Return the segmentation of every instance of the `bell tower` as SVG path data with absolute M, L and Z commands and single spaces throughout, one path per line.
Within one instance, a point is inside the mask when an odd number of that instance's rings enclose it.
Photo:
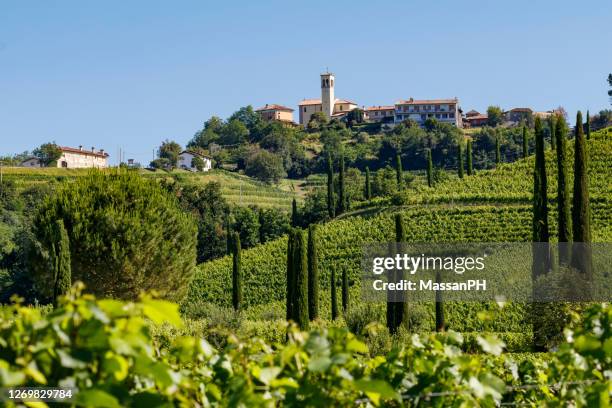
M 334 86 L 335 77 L 334 77 L 333 73 L 327 72 L 320 75 L 321 77 L 321 91 L 322 111 L 327 115 L 328 119 L 331 119 L 333 113 L 335 101 Z

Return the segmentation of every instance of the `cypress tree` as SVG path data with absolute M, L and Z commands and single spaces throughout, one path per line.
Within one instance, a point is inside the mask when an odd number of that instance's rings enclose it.
M 556 126 L 555 115 L 551 115 L 549 119 L 550 136 L 551 140 L 551 150 L 555 150 L 556 148 Z
M 348 278 L 347 274 L 346 267 L 342 267 L 342 305 L 343 313 L 347 313 L 348 309 L 349 299 L 348 282 Z
M 331 296 L 331 317 L 332 321 L 337 319 L 338 315 L 337 295 L 336 282 L 336 273 L 335 266 L 332 266 L 331 271 L 331 280 L 330 284 Z
M 308 330 L 309 324 L 308 297 L 308 272 L 306 243 L 304 241 L 304 235 L 301 230 L 297 229 L 295 231 L 293 246 L 293 258 L 294 290 L 293 313 L 294 320 L 302 330 Z
M 436 291 L 435 296 L 435 312 L 436 326 L 435 328 L 437 332 L 441 332 L 445 330 L 445 324 L 444 305 L 442 301 L 442 291 Z M 436 273 L 436 283 L 441 281 L 440 273 L 438 270 Z
M 54 298 L 54 303 L 57 307 L 58 303 L 59 297 L 65 295 L 69 290 L 71 286 L 71 265 L 70 248 L 68 235 L 62 219 L 57 219 L 55 227 L 56 243 L 53 247 L 53 255 L 52 259 L 54 268 L 54 290 L 53 294 Z
M 590 128 L 590 114 L 588 110 L 587 110 L 585 127 L 586 129 L 586 139 L 589 140 L 590 140 L 591 129 Z
M 293 227 L 298 227 L 299 225 L 299 217 L 297 205 L 297 202 L 295 198 L 293 198 L 292 203 L 292 208 L 291 223 Z
M 461 143 L 459 143 L 458 146 L 458 175 L 461 180 L 464 176 L 464 171 L 463 156 L 463 152 Z
M 433 182 L 433 169 L 432 156 L 431 149 L 427 149 L 427 178 L 428 186 L 432 188 Z
M 232 247 L 231 218 L 231 211 L 228 206 L 228 208 L 225 213 L 226 217 L 225 216 L 226 238 L 226 254 L 229 255 L 232 253 Z
M 533 237 L 532 241 L 535 243 L 545 243 L 549 242 L 549 237 L 547 197 L 547 183 L 545 163 L 544 144 L 544 134 L 540 117 L 536 117 L 535 122 L 535 132 L 536 148 L 535 152 L 533 210 Z M 540 274 L 545 273 L 550 269 L 550 254 L 545 245 L 541 244 L 535 244 L 533 257 L 533 267 L 532 271 L 534 278 Z
M 392 334 L 396 333 L 403 321 L 405 310 L 407 306 L 403 294 L 399 299 L 395 294 L 388 298 L 387 309 L 387 326 Z M 395 231 L 396 239 L 395 250 L 398 254 L 401 250 L 401 243 L 405 241 L 405 234 L 401 214 L 395 214 Z M 389 271 L 390 282 L 398 282 L 402 277 L 402 271 Z
M 396 180 L 398 188 L 398 190 L 401 190 L 402 186 L 403 172 L 402 164 L 400 154 L 396 154 Z
M 557 191 L 558 219 L 559 262 L 559 264 L 569 264 L 570 254 L 568 243 L 572 241 L 570 195 L 568 174 L 567 151 L 567 127 L 564 118 L 560 116 L 556 122 L 556 126 L 557 160 L 558 180 Z
M 366 167 L 365 172 L 365 189 L 364 194 L 367 201 L 368 199 L 368 202 L 371 198 L 371 187 L 370 176 L 370 172 L 368 167 Z
M 575 129 L 574 168 L 574 177 L 573 198 L 572 215 L 573 241 L 579 244 L 574 244 L 571 263 L 572 266 L 581 272 L 590 275 L 592 267 L 592 255 L 589 246 L 591 242 L 590 219 L 590 207 L 588 177 L 588 155 L 582 121 L 582 114 L 578 110 Z
M 526 126 L 523 126 L 522 131 L 522 144 L 523 154 L 523 158 L 526 158 L 528 155 L 528 139 Z
M 293 319 L 294 280 L 293 263 L 293 254 L 294 232 L 291 228 L 288 233 L 287 257 L 286 274 L 286 318 L 288 321 Z
M 328 151 L 327 156 L 327 200 L 328 214 L 330 218 L 334 218 L 335 214 L 334 192 L 333 179 L 334 178 L 333 173 L 333 162 L 330 154 Z
M 499 135 L 496 135 L 495 144 L 495 156 L 496 166 L 498 166 L 501 162 L 501 155 L 500 146 Z
M 473 168 L 472 145 L 472 140 L 468 138 L 467 145 L 467 172 L 468 176 L 474 175 Z
M 309 319 L 314 321 L 318 316 L 318 299 L 319 293 L 318 289 L 319 283 L 318 260 L 316 234 L 316 224 L 311 224 L 308 229 L 308 303 Z
M 346 208 L 345 184 L 345 174 L 344 157 L 345 156 L 341 155 L 339 165 L 339 193 L 338 213 L 341 214 L 345 212 Z
M 262 208 L 259 208 L 258 212 L 259 230 L 259 242 L 263 244 L 264 242 L 265 244 L 265 236 L 264 231 L 265 233 L 264 220 L 264 213 Z
M 233 258 L 232 281 L 232 302 L 233 308 L 237 311 L 241 309 L 242 297 L 243 294 L 242 287 L 241 254 L 241 246 L 240 237 L 238 233 L 234 233 L 233 238 Z

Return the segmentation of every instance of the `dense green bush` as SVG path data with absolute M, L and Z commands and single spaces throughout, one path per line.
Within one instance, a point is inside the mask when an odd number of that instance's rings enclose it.
M 38 276 L 36 282 L 39 292 L 47 296 L 52 282 L 49 252 L 55 241 L 51 226 L 58 220 L 62 220 L 68 233 L 73 280 L 86 282 L 89 290 L 99 295 L 119 298 L 134 299 L 143 290 L 155 290 L 164 297 L 175 299 L 181 298 L 192 277 L 195 263 L 196 227 L 192 217 L 181 210 L 173 197 L 161 189 L 155 182 L 146 180 L 133 172 L 121 172 L 105 173 L 94 171 L 87 176 L 66 184 L 42 203 L 33 221 L 33 230 L 36 241 L 36 248 L 31 258 L 31 266 Z

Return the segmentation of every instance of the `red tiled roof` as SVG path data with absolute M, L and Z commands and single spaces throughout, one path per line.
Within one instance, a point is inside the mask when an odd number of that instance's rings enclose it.
M 443 99 L 421 100 L 416 100 L 412 98 L 411 98 L 407 100 L 401 100 L 397 102 L 396 101 L 396 105 L 410 105 L 433 104 L 439 104 L 458 103 L 458 99 L 457 98 L 451 99 Z
M 479 114 L 477 115 L 469 116 L 465 118 L 466 121 L 479 120 L 484 120 L 488 119 L 488 115 L 484 114 Z
M 291 108 L 282 105 L 276 104 L 266 104 L 265 106 L 260 108 L 256 109 L 256 111 L 263 111 L 276 110 L 293 112 L 294 110 Z
M 374 111 L 391 110 L 395 110 L 395 106 L 373 106 L 371 107 L 365 108 L 365 111 Z
M 344 103 L 348 104 L 357 105 L 355 102 L 349 100 L 343 99 L 336 99 L 335 102 L 335 104 L 341 103 L 345 104 Z
M 304 99 L 297 105 L 299 106 L 314 105 L 322 104 L 321 99 Z M 335 104 L 341 103 L 343 104 L 347 104 L 358 105 L 354 102 L 349 100 L 343 99 L 335 99 Z
M 90 155 L 105 158 L 109 156 L 110 155 L 102 150 L 96 151 L 88 150 L 84 148 L 82 149 L 63 146 L 61 146 L 60 149 L 63 152 L 75 153 L 79 154 Z

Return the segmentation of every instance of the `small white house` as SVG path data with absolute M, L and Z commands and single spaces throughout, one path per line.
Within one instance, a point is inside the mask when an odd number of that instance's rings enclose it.
M 208 157 L 192 151 L 182 151 L 179 155 L 178 167 L 184 169 L 192 171 L 199 171 L 193 164 L 193 158 L 198 157 L 203 161 L 204 165 L 203 166 L 202 171 L 207 171 L 211 170 L 212 166 L 212 160 Z

